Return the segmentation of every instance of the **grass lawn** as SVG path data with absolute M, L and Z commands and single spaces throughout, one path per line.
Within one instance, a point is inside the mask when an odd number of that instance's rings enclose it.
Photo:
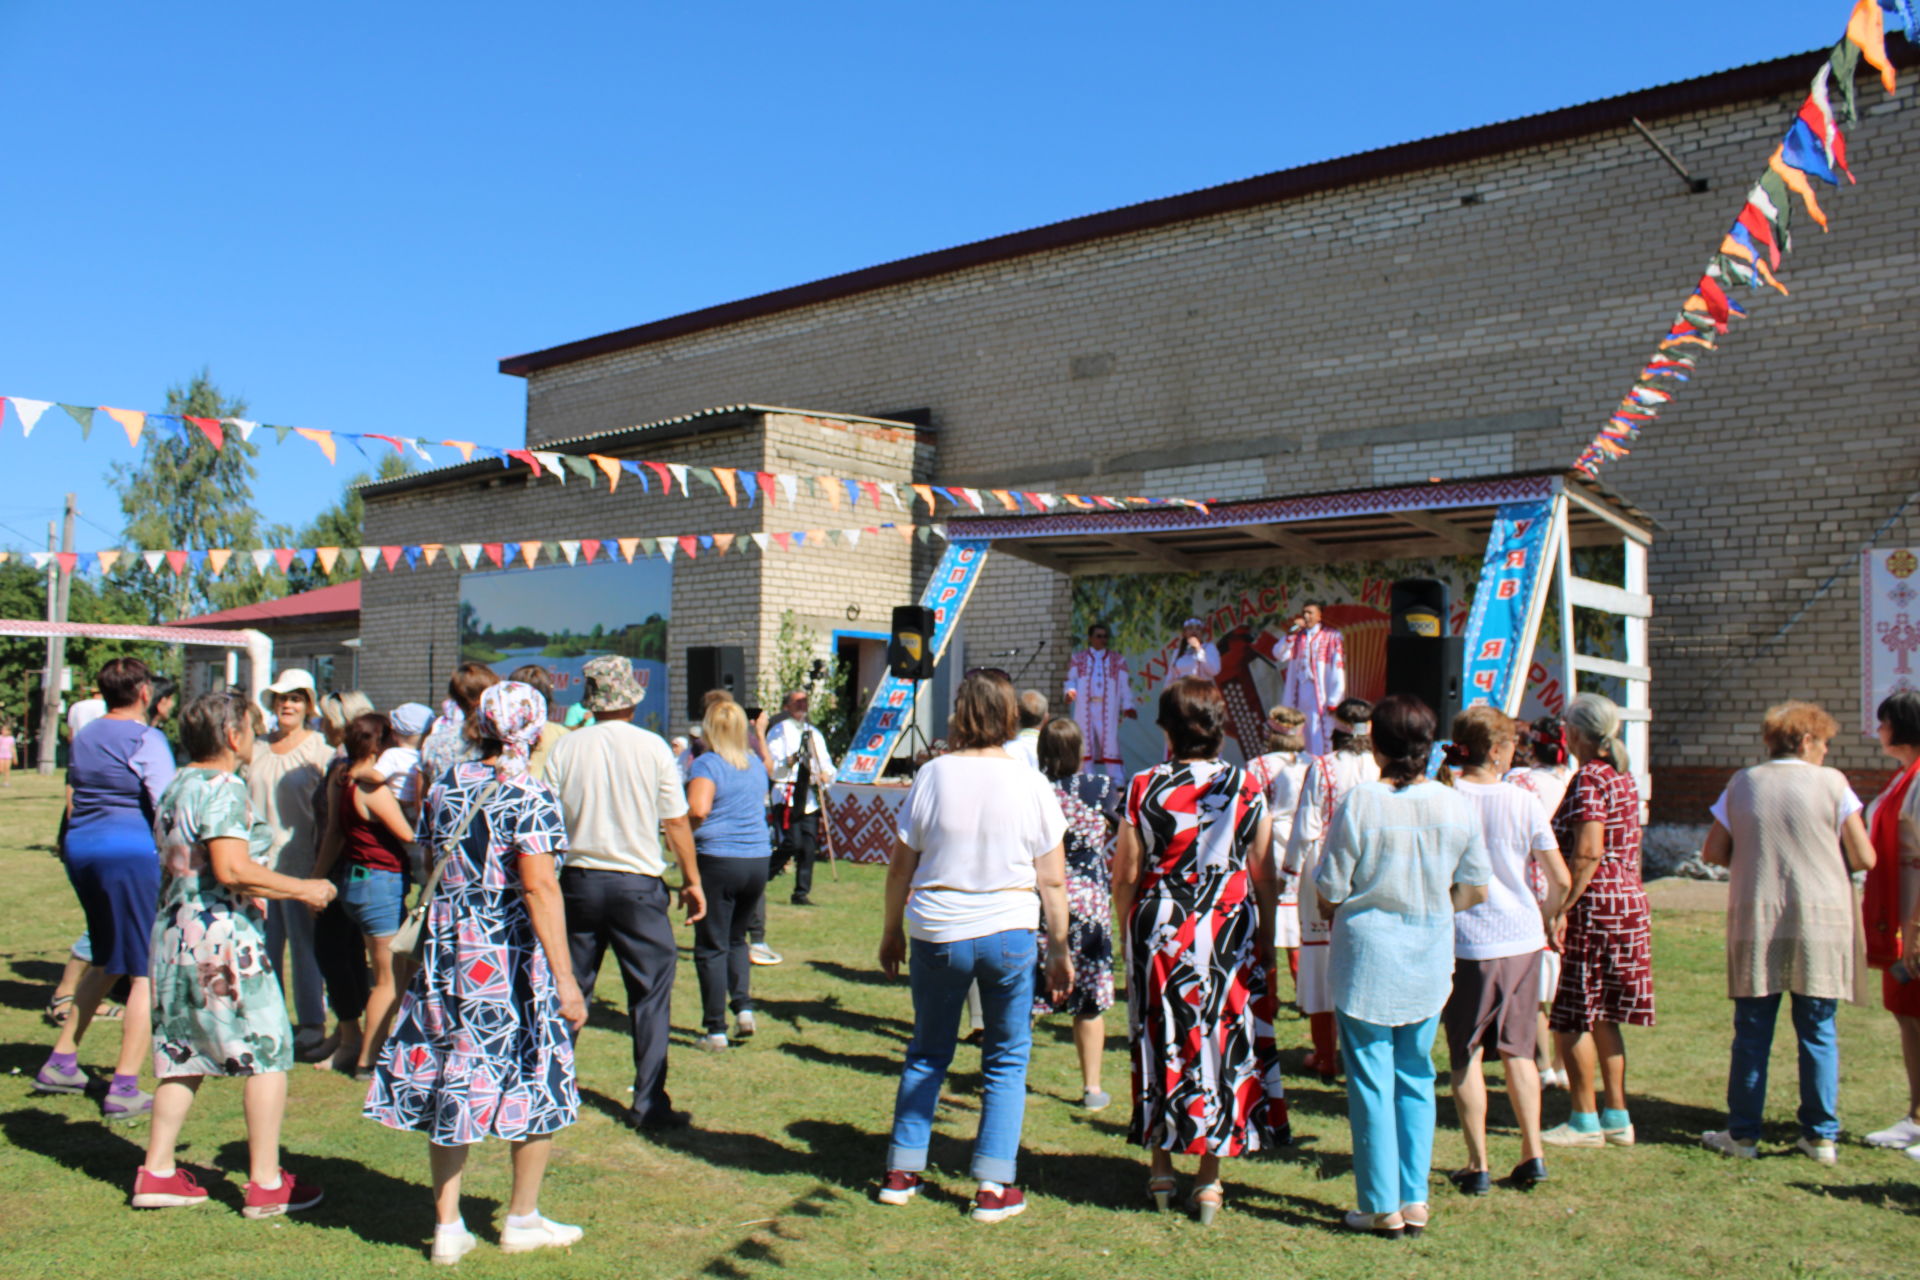
M 1083 1116 L 1066 1020 L 1047 1019 L 1036 1038 L 1022 1177 L 1032 1199 L 1026 1216 L 992 1227 L 967 1220 L 966 1140 L 978 1112 L 978 1057 L 964 1046 L 950 1080 L 928 1193 L 904 1210 L 872 1203 L 911 1006 L 904 983 L 886 983 L 873 966 L 881 871 L 847 867 L 818 876 L 815 909 L 773 908 L 771 939 L 787 963 L 755 971 L 761 1034 L 719 1059 L 690 1050 L 698 1004 L 690 958 L 679 967 L 671 1089 L 697 1129 L 661 1142 L 641 1139 L 615 1121 L 630 1073 L 617 978 L 610 963 L 581 1053 L 582 1121 L 559 1138 L 542 1208 L 588 1232 L 569 1256 L 504 1257 L 487 1244 L 460 1265 L 464 1275 L 669 1276 L 1306 1276 L 1869 1276 L 1911 1272 L 1920 1195 L 1920 1164 L 1848 1141 L 1833 1171 L 1791 1153 L 1794 1082 L 1791 1031 L 1777 1041 L 1766 1159 L 1728 1162 L 1697 1147 L 1697 1132 L 1721 1125 L 1729 1015 L 1712 893 L 1660 894 L 1655 943 L 1661 1027 L 1630 1034 L 1637 1148 L 1554 1153 L 1547 1186 L 1468 1202 L 1436 1179 L 1433 1229 L 1419 1242 L 1386 1243 L 1343 1235 L 1334 1224 L 1353 1196 L 1343 1094 L 1316 1081 L 1290 1076 L 1295 1150 L 1227 1164 L 1228 1209 L 1210 1232 L 1182 1215 L 1144 1212 L 1144 1162 L 1123 1141 L 1127 1104 Z M 309 1215 L 254 1224 L 237 1214 L 246 1169 L 237 1084 L 209 1081 L 188 1124 L 183 1161 L 205 1168 L 215 1202 L 195 1209 L 137 1213 L 126 1206 L 145 1122 L 107 1126 L 94 1098 L 33 1096 L 28 1088 L 52 1035 L 38 1016 L 81 915 L 49 846 L 57 787 L 28 773 L 0 794 L 0 1044 L 0 1277 L 358 1277 L 419 1272 L 431 1226 L 424 1140 L 359 1118 L 361 1087 L 342 1077 L 296 1067 L 285 1129 L 288 1166 L 323 1183 L 328 1201 Z M 1892 1021 L 1879 1011 L 1844 1009 L 1843 1114 L 1855 1134 L 1898 1116 L 1905 1095 Z M 508 1187 L 504 1146 L 488 1143 L 471 1163 L 466 1219 L 493 1241 Z M 1435 1168 L 1457 1168 L 1464 1150 L 1444 1096 Z M 1107 1065 L 1110 1090 L 1125 1094 L 1124 1015 L 1115 1011 Z M 82 1049 L 87 1066 L 109 1069 L 118 1032 L 103 1024 Z M 1278 1032 L 1289 1067 L 1298 1069 L 1305 1021 L 1288 1011 Z M 1518 1160 L 1511 1129 L 1494 1134 L 1496 1173 Z M 1548 1123 L 1565 1117 L 1565 1094 L 1549 1095 Z

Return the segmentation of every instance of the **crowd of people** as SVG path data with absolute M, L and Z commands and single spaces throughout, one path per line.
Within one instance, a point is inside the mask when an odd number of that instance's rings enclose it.
M 1547 1148 L 1633 1146 L 1624 1027 L 1654 1024 L 1650 915 L 1640 875 L 1641 805 L 1612 702 L 1591 692 L 1531 726 L 1480 706 L 1446 726 L 1413 697 L 1271 710 L 1268 749 L 1240 766 L 1222 756 L 1230 715 L 1202 645 L 1187 645 L 1194 674 L 1172 676 L 1157 700 L 1163 762 L 1120 778 L 1113 729 L 1132 714 L 1098 659 L 1075 666 L 1067 701 L 1098 713 L 1092 733 L 990 667 L 958 681 L 944 750 L 920 767 L 901 807 L 880 914 L 879 967 L 908 977 L 914 1013 L 877 1200 L 899 1207 L 921 1190 L 942 1086 L 970 1009 L 983 1067 L 972 1217 L 994 1223 L 1025 1211 L 1019 1166 L 1034 1018 L 1069 1015 L 1087 1112 L 1112 1104 L 1101 1073 L 1118 972 L 1123 974 L 1132 1112 L 1125 1139 L 1146 1152 L 1145 1198 L 1167 1211 L 1193 1158 L 1185 1202 L 1203 1224 L 1226 1206 L 1222 1163 L 1288 1146 L 1293 1138 L 1274 1024 L 1286 985 L 1308 1020 L 1308 1074 L 1344 1084 L 1355 1162 L 1351 1230 L 1398 1238 L 1426 1231 L 1437 1094 L 1432 1046 L 1444 1030 L 1467 1163 L 1448 1178 L 1466 1196 L 1491 1192 L 1486 1055 L 1499 1058 L 1520 1139 L 1507 1185 L 1523 1190 L 1548 1179 Z M 49 1016 L 59 1033 L 34 1085 L 47 1094 L 87 1091 L 79 1046 L 121 982 L 120 1046 L 102 1109 L 109 1119 L 152 1116 L 131 1203 L 146 1210 L 201 1204 L 208 1194 L 174 1152 L 205 1080 L 240 1079 L 250 1165 L 243 1212 L 257 1218 L 313 1208 L 323 1191 L 279 1162 L 288 1074 L 298 1062 L 364 1077 L 366 1117 L 427 1136 L 436 1263 L 454 1263 L 478 1245 L 458 1206 L 468 1148 L 491 1136 L 510 1143 L 513 1184 L 499 1247 L 509 1253 L 575 1244 L 583 1231 L 543 1216 L 538 1200 L 554 1137 L 579 1115 L 574 1049 L 609 949 L 627 995 L 634 1071 L 627 1123 L 650 1134 L 689 1126 L 667 1090 L 675 910 L 694 927 L 702 1051 L 722 1055 L 755 1034 L 753 969 L 780 960 L 764 940 L 769 880 L 791 865 L 793 904 L 808 906 L 831 762 L 802 689 L 787 695 L 778 721 L 715 692 L 685 753 L 633 722 L 643 689 L 627 658 L 589 660 L 578 715 L 559 720 L 545 670 L 461 665 L 439 710 L 409 702 L 380 714 L 360 692 L 320 694 L 306 671 L 283 671 L 257 706 L 229 691 L 173 706 L 183 764 L 155 721 L 163 683 L 137 659 L 114 659 L 96 677 L 100 706 L 75 732 L 59 849 L 88 924 Z M 1702 1141 L 1734 1159 L 1757 1155 L 1773 1026 L 1784 994 L 1800 1048 L 1799 1150 L 1824 1165 L 1838 1160 L 1837 1002 L 1863 999 L 1868 968 L 1880 968 L 1909 1073 L 1910 1113 L 1866 1140 L 1920 1156 L 1920 842 L 1920 694 L 1897 693 L 1879 708 L 1881 743 L 1899 771 L 1870 808 L 1822 760 L 1837 725 L 1806 702 L 1773 707 L 1761 727 L 1769 761 L 1738 773 L 1713 808 L 1703 858 L 1731 868 L 1726 960 L 1733 1015 L 1727 1127 Z M 1566 1119 L 1545 1127 L 1546 1087 L 1567 1091 Z

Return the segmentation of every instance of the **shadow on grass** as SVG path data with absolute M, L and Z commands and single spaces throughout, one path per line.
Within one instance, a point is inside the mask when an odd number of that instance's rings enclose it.
M 807 960 L 807 966 L 835 980 L 861 985 L 883 987 L 898 987 L 905 989 L 905 978 L 897 980 L 890 979 L 878 968 L 859 968 L 827 960 Z
M 1920 1214 L 1920 1185 L 1906 1179 L 1890 1178 L 1883 1182 L 1840 1185 L 1800 1182 L 1788 1183 L 1790 1187 L 1813 1195 L 1865 1204 L 1878 1208 L 1912 1215 Z
M 887 1036 L 903 1042 L 910 1038 L 913 1030 L 912 1023 L 902 1019 L 866 1013 L 843 1005 L 838 997 L 831 995 L 812 1000 L 784 1000 L 755 997 L 754 1006 L 756 1013 L 804 1031 L 809 1022 L 846 1029 L 861 1033 Z
M 813 1188 L 789 1204 L 785 1210 L 744 1238 L 732 1248 L 712 1258 L 697 1274 L 728 1280 L 744 1280 L 766 1268 L 784 1270 L 789 1263 L 782 1247 L 803 1243 L 806 1237 L 804 1224 L 795 1224 L 788 1219 L 817 1219 L 841 1215 L 851 1198 L 844 1192 L 823 1184 Z
M 43 959 L 16 959 L 11 962 L 10 966 L 16 976 L 29 983 L 43 984 L 50 988 L 58 982 L 64 971 L 64 960 L 59 962 Z
M 806 1062 L 832 1067 L 849 1069 L 883 1077 L 897 1078 L 902 1070 L 903 1059 L 898 1055 L 844 1053 L 820 1048 L 811 1044 L 787 1042 L 778 1046 L 779 1052 Z
M 145 1155 L 144 1147 L 127 1134 L 145 1135 L 144 1127 L 119 1132 L 97 1118 L 77 1120 L 51 1110 L 24 1108 L 0 1114 L 0 1129 L 9 1144 L 37 1154 L 131 1196 L 133 1178 Z M 194 1163 L 186 1158 L 188 1147 L 182 1142 L 182 1163 Z M 94 1103 L 78 1102 L 91 1109 Z M 240 1200 L 232 1198 L 236 1209 Z
M 420 1134 L 417 1155 L 419 1182 L 396 1178 L 356 1160 L 307 1152 L 297 1147 L 282 1147 L 282 1165 L 303 1180 L 312 1179 L 324 1190 L 326 1198 L 313 1211 L 300 1215 L 300 1221 L 324 1228 L 345 1231 L 366 1242 L 425 1250 L 430 1241 L 435 1218 L 428 1166 L 428 1142 Z M 234 1171 L 234 1186 L 244 1185 L 249 1157 L 245 1138 L 229 1140 L 215 1156 L 222 1168 Z M 462 1196 L 462 1214 L 469 1223 L 488 1224 L 501 1203 L 484 1197 Z M 489 1154 L 504 1162 L 506 1158 L 502 1143 L 481 1147 L 482 1160 Z

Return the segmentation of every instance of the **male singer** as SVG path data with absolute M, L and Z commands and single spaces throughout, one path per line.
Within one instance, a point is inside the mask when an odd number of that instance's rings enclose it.
M 1284 649 L 1284 702 L 1307 714 L 1305 729 L 1307 754 L 1320 755 L 1329 750 L 1333 711 L 1346 695 L 1343 648 L 1339 630 L 1322 626 L 1322 607 L 1319 601 L 1308 601 L 1290 626 Z
M 1220 656 L 1217 647 L 1204 639 L 1206 625 L 1199 617 L 1190 617 L 1183 623 L 1182 636 L 1169 668 L 1169 680 L 1192 677 L 1216 681 L 1221 670 Z
M 1125 778 L 1118 735 L 1120 720 L 1136 718 L 1127 659 L 1108 648 L 1110 637 L 1109 625 L 1098 621 L 1089 627 L 1086 648 L 1072 655 L 1064 688 L 1068 705 L 1082 732 L 1087 772 L 1103 772 L 1122 785 Z

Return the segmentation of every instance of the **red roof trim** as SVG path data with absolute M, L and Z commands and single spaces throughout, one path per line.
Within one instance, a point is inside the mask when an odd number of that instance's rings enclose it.
M 175 621 L 166 625 L 176 627 L 207 628 L 236 628 L 265 622 L 312 621 L 328 617 L 358 617 L 361 600 L 361 580 L 355 579 L 349 581 L 250 605 Z

